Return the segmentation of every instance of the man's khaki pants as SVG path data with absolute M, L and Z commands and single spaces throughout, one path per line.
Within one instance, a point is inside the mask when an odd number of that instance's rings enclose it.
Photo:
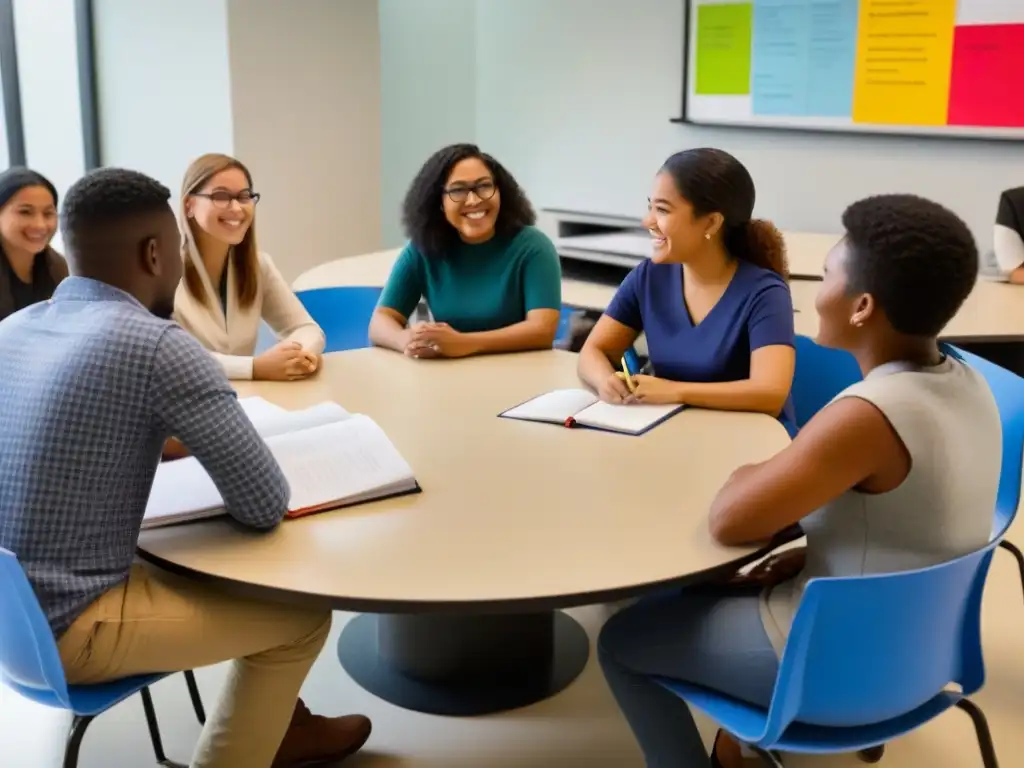
M 128 581 L 102 595 L 78 618 L 57 643 L 69 684 L 96 683 L 143 673 L 178 672 L 233 659 L 224 689 L 204 728 L 191 764 L 192 768 L 269 768 L 289 725 L 301 685 L 324 644 L 330 628 L 330 612 L 224 596 L 140 563 L 132 568 Z

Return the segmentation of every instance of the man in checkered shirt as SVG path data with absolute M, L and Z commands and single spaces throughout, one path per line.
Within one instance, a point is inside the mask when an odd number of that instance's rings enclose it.
M 290 490 L 278 466 L 245 415 L 219 365 L 184 330 L 169 320 L 182 270 L 179 234 L 166 187 L 137 172 L 104 168 L 81 179 L 67 193 L 60 219 L 71 272 L 50 301 L 32 306 L 0 322 L 0 546 L 18 556 L 54 632 L 69 683 L 95 683 L 142 673 L 179 671 L 233 659 L 222 698 L 205 727 L 191 764 L 195 768 L 250 768 L 296 766 L 319 760 L 338 760 L 358 750 L 370 734 L 370 722 L 362 716 L 314 717 L 296 696 L 328 635 L 331 612 L 228 597 L 133 561 L 141 522 L 165 442 L 173 436 L 203 464 L 224 498 L 227 513 L 242 525 L 267 532 L 282 522 Z

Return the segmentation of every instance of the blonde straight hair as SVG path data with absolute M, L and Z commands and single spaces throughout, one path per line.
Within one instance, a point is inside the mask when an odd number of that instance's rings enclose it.
M 196 265 L 201 256 L 196 242 L 195 223 L 187 216 L 186 205 L 187 199 L 198 191 L 214 176 L 226 170 L 235 169 L 242 171 L 251 190 L 253 183 L 251 174 L 245 165 L 235 158 L 223 154 L 211 153 L 199 157 L 190 164 L 184 176 L 181 192 L 179 216 L 181 222 L 182 244 L 182 257 L 184 265 L 184 281 L 187 291 L 203 305 L 212 300 L 205 290 L 201 276 Z M 233 246 L 235 283 L 239 291 L 239 305 L 244 308 L 250 308 L 258 295 L 260 266 L 256 239 L 254 218 L 243 239 L 237 246 Z

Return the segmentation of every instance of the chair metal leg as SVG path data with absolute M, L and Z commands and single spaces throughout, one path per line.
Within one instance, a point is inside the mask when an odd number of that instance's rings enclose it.
M 156 759 L 157 764 L 166 768 L 188 768 L 168 759 L 164 751 L 162 740 L 151 694 L 148 687 L 144 687 L 140 691 L 147 723 Z
M 969 699 L 961 699 L 956 705 L 970 716 L 975 728 L 985 768 L 998 768 L 998 762 L 990 730 L 986 719 L 981 709 Z
M 781 760 L 781 756 L 777 753 L 761 749 L 751 745 L 751 749 L 760 757 L 764 764 L 773 768 L 785 768 Z
M 75 715 L 72 724 L 67 740 L 64 753 L 63 768 L 77 768 L 81 744 L 87 728 L 94 718 L 94 716 L 83 716 Z
M 1018 547 L 1004 538 L 1000 541 L 999 546 L 1012 554 L 1017 562 L 1021 580 L 1022 589 L 1024 589 L 1024 555 Z
M 205 726 L 206 718 L 204 707 L 201 699 L 200 692 L 194 674 L 191 670 L 186 670 L 184 674 L 190 698 L 199 723 Z

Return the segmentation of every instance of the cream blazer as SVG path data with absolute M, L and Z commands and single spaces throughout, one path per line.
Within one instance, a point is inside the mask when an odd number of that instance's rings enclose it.
M 305 350 L 317 354 L 323 353 L 326 340 L 323 332 L 308 313 L 267 254 L 259 253 L 260 270 L 256 300 L 248 309 L 240 308 L 232 261 L 235 254 L 230 253 L 225 268 L 227 272 L 227 308 L 222 307 L 218 287 L 214 285 L 201 259 L 193 249 L 189 248 L 189 256 L 200 274 L 208 299 L 206 303 L 199 301 L 188 291 L 183 280 L 176 293 L 174 319 L 212 353 L 221 364 L 230 379 L 252 379 L 254 354 L 258 338 L 261 320 L 266 322 L 281 341 L 298 341 Z

